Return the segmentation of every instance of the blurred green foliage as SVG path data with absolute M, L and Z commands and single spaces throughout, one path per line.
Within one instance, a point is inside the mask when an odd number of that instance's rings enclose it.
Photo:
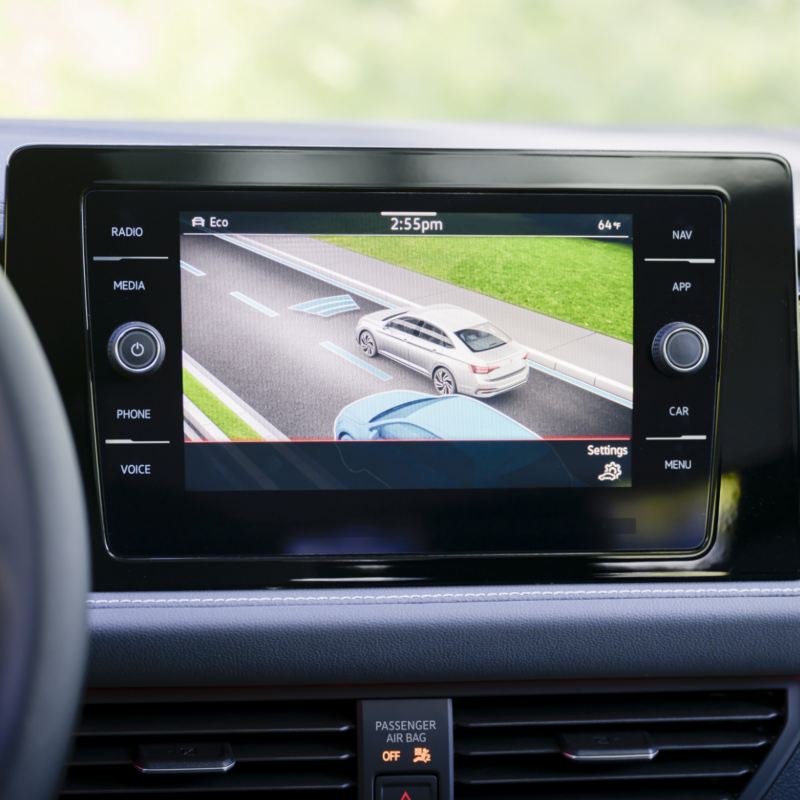
M 459 119 L 588 123 L 800 125 L 800 0 L 227 0 L 0 0 L 0 114 L 7 117 L 431 120 Z

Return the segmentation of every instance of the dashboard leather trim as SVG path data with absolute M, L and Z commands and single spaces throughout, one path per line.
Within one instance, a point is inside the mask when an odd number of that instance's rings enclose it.
M 91 688 L 380 685 L 417 685 L 467 682 L 676 677 L 782 676 L 800 673 L 800 584 L 743 583 L 724 587 L 646 585 L 584 590 L 579 586 L 556 589 L 409 591 L 278 591 L 271 593 L 168 592 L 138 596 L 130 594 L 94 594 L 89 601 L 91 649 L 89 684 Z
M 175 608 L 219 606 L 260 606 L 350 604 L 471 602 L 509 602 L 520 601 L 610 599 L 634 599 L 682 597 L 783 597 L 800 596 L 800 585 L 776 586 L 768 584 L 763 586 L 676 588 L 617 588 L 601 589 L 513 590 L 477 591 L 470 589 L 441 592 L 395 592 L 391 594 L 380 593 L 300 594 L 295 590 L 290 594 L 253 595 L 246 592 L 226 596 L 210 593 L 206 596 L 193 592 L 191 596 L 178 596 L 172 593 L 163 593 L 156 596 L 144 597 L 111 593 L 95 593 L 86 603 L 91 608 L 119 608 L 148 607 Z

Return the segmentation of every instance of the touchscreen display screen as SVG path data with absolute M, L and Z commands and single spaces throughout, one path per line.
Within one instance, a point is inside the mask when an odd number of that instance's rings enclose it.
M 719 315 L 722 206 L 716 196 L 582 192 L 261 190 L 96 190 L 87 197 L 87 275 L 103 498 L 114 552 L 129 557 L 222 555 L 259 558 L 353 554 L 610 553 L 694 551 L 706 543 L 711 503 Z
M 633 330 L 633 232 L 631 215 L 454 212 L 409 208 L 390 208 L 372 212 L 219 212 L 189 209 L 180 216 L 183 422 L 186 486 L 189 491 L 453 489 L 580 487 L 616 489 L 632 486 Z

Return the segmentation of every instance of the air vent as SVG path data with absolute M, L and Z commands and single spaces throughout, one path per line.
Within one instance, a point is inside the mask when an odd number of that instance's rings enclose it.
M 270 702 L 197 700 L 193 702 L 90 703 L 85 706 L 62 794 L 62 798 L 131 797 L 147 796 L 149 800 L 193 795 L 228 797 L 236 793 L 259 793 L 270 798 L 288 796 L 295 800 L 349 800 L 356 797 L 354 702 Z
M 504 697 L 454 700 L 456 797 L 460 800 L 518 800 L 535 796 L 538 800 L 735 800 L 764 760 L 785 723 L 786 695 L 782 690 L 637 694 Z

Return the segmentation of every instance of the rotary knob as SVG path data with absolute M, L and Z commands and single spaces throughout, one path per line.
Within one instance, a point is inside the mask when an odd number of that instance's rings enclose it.
M 652 345 L 652 355 L 655 365 L 663 372 L 667 374 L 690 374 L 698 372 L 706 363 L 709 353 L 709 342 L 703 331 L 695 326 L 685 322 L 672 322 L 662 327 L 654 337 Z
M 108 345 L 108 354 L 110 362 L 118 371 L 131 375 L 142 375 L 154 372 L 160 367 L 163 362 L 165 354 L 165 345 L 161 334 L 151 325 L 141 322 L 129 322 L 118 327 L 111 335 Z

